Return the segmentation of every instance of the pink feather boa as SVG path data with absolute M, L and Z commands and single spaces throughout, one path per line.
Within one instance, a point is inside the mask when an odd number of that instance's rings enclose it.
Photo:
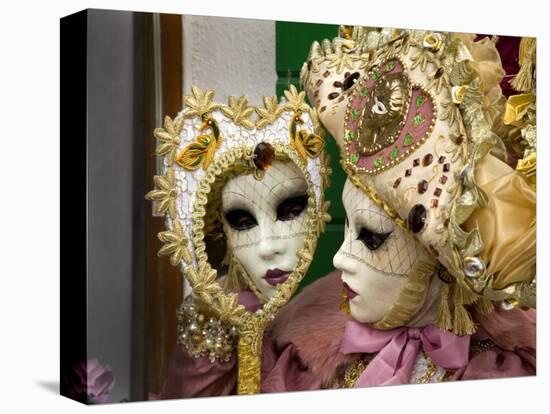
M 305 288 L 293 301 L 283 308 L 269 329 L 269 336 L 274 339 L 277 348 L 282 349 L 291 346 L 304 366 L 325 385 L 334 380 L 338 367 L 350 361 L 354 356 L 338 353 L 344 330 L 345 324 L 349 317 L 340 311 L 342 284 L 339 271 L 334 271 Z M 507 311 L 498 309 L 486 316 L 474 314 L 474 319 L 479 328 L 473 339 L 482 339 L 491 338 L 497 346 L 485 351 L 471 359 L 467 367 L 456 372 L 451 379 L 455 380 L 464 379 L 506 377 L 536 374 L 536 314 L 534 309 L 526 311 L 518 309 Z

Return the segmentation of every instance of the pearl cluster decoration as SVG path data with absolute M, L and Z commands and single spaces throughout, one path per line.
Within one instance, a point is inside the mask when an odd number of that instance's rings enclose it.
M 200 357 L 207 356 L 212 363 L 218 360 L 224 362 L 230 361 L 232 352 L 235 347 L 238 335 L 238 331 L 236 327 L 200 312 L 190 294 L 180 306 L 177 312 L 178 330 L 178 344 L 184 345 L 190 355 L 194 357 Z

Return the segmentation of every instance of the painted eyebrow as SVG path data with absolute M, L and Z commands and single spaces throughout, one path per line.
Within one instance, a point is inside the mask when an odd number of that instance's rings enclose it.
M 373 225 L 367 222 L 367 220 L 361 219 L 359 221 L 360 226 L 367 228 L 369 231 L 377 233 L 385 233 L 394 231 L 394 227 L 392 224 L 390 229 L 385 229 L 385 222 L 391 221 L 385 214 L 376 209 L 361 208 L 357 208 L 351 213 L 355 215 L 359 212 L 366 211 L 370 213 L 373 213 L 382 218 L 386 220 L 378 225 Z
M 256 204 L 255 200 L 247 197 L 239 192 L 229 191 L 224 194 L 222 198 L 222 208 L 224 213 L 232 209 L 238 208 L 245 209 L 251 205 L 255 206 Z
M 383 212 L 378 210 L 378 209 L 360 208 L 355 208 L 357 209 L 353 210 L 353 213 L 361 211 L 368 211 L 368 212 L 377 214 L 377 215 L 385 218 L 387 215 Z
M 277 204 L 286 199 L 298 195 L 307 194 L 307 183 L 303 176 L 295 176 L 286 180 L 277 182 L 274 186 L 269 189 L 269 193 L 273 195 L 275 204 L 275 209 Z M 246 208 L 252 205 L 258 208 L 259 204 L 255 199 L 250 198 L 239 192 L 233 191 L 226 191 L 222 197 L 222 206 L 224 206 L 224 212 L 237 208 Z M 294 186 L 294 188 L 282 187 L 282 189 L 278 189 L 279 186 L 289 182 L 294 182 L 298 180 L 303 181 L 305 188 Z M 228 203 L 224 205 L 223 199 L 225 199 Z M 273 201 L 266 204 L 271 205 Z
M 272 192 L 276 191 L 277 187 L 289 182 L 290 181 L 295 181 L 299 180 L 302 181 L 303 179 L 306 188 L 305 191 L 307 191 L 307 183 L 305 182 L 305 178 L 301 176 L 297 176 L 290 178 L 285 181 L 281 181 L 276 184 L 272 187 L 271 186 L 270 192 Z M 284 187 L 285 190 L 287 190 L 287 187 Z

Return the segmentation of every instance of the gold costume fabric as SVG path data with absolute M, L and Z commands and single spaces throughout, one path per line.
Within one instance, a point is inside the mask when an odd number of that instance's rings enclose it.
M 501 289 L 513 283 L 532 279 L 536 273 L 536 193 L 529 185 L 524 176 L 493 156 L 489 155 L 477 166 L 475 173 L 476 182 L 488 196 L 488 205 L 475 211 L 466 222 L 464 226 L 468 231 L 478 225 L 485 247 L 481 255 L 487 266 L 488 273 L 495 275 L 493 285 L 494 289 Z

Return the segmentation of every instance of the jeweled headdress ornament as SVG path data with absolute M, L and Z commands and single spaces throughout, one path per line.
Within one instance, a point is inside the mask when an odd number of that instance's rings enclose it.
M 196 86 L 191 89 L 194 94 L 184 97 L 185 107 L 173 120 L 166 116 L 163 128 L 157 128 L 154 133 L 159 142 L 156 153 L 163 157 L 164 175 L 155 176 L 156 189 L 147 194 L 147 198 L 157 202 L 157 212 L 166 215 L 167 230 L 158 234 L 159 239 L 165 243 L 158 255 L 169 255 L 172 266 L 179 266 L 192 287 L 192 300 L 203 305 L 216 319 L 207 321 L 209 331 L 217 332 L 213 338 L 201 334 L 197 326 L 181 331 L 184 343 L 192 355 L 228 360 L 238 333 L 239 366 L 238 393 L 259 392 L 261 340 L 266 325 L 292 296 L 310 264 L 320 232 L 324 230 L 324 223 L 330 219 L 327 210 L 329 206 L 323 195 L 330 173 L 323 138 L 315 133 L 315 112 L 304 102 L 305 92 L 298 93 L 293 85 L 285 94 L 285 102 L 279 103 L 276 97 L 264 97 L 264 107 L 250 107 L 245 96 L 238 99 L 230 96 L 228 106 L 213 102 L 214 94 L 211 90 L 204 92 Z M 307 184 L 308 202 L 306 212 L 307 232 L 302 249 L 298 253 L 298 262 L 287 280 L 279 285 L 276 293 L 255 313 L 249 312 L 240 304 L 236 293 L 224 290 L 217 281 L 218 274 L 209 261 L 206 251 L 205 235 L 220 229 L 219 190 L 229 178 L 243 174 L 251 174 L 260 181 L 275 160 L 289 160 L 299 167 Z M 196 316 L 196 303 L 187 300 L 178 316 L 182 320 Z M 254 291 L 253 283 L 248 280 L 250 288 Z M 257 120 L 250 118 L 257 113 Z
M 436 271 L 446 284 L 442 292 L 438 324 L 461 335 L 471 333 L 476 329 L 466 306 L 475 306 L 479 312 L 491 312 L 493 301 L 502 302 L 505 308 L 518 304 L 531 307 L 535 306 L 535 194 L 522 176 L 497 159 L 506 157 L 506 148 L 500 134 L 505 127 L 502 121 L 505 100 L 498 85 L 504 73 L 493 41 L 487 38 L 475 43 L 473 35 L 405 30 L 342 27 L 340 37 L 313 44 L 301 74 L 301 82 L 318 111 L 321 122 L 334 137 L 340 148 L 342 165 L 351 180 L 400 225 L 412 233 L 431 257 L 433 265 L 411 275 L 410 280 L 394 309 L 376 327 L 386 329 L 405 324 L 421 303 L 429 276 Z M 501 221 L 508 214 L 516 214 L 515 220 Z M 519 243 L 521 248 L 508 248 Z

